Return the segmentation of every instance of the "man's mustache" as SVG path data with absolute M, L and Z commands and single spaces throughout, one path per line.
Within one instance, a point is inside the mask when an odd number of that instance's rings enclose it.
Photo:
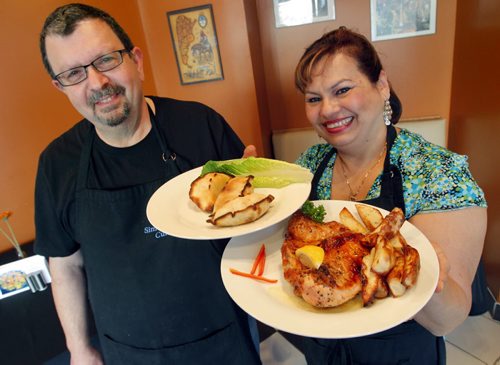
M 87 102 L 89 106 L 93 107 L 99 100 L 108 96 L 118 94 L 124 94 L 125 92 L 125 88 L 121 86 L 109 85 L 104 88 L 100 90 L 96 91 L 93 92 L 89 97 Z

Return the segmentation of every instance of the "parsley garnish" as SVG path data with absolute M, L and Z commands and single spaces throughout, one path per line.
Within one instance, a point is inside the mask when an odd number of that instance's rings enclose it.
M 319 223 L 323 223 L 324 218 L 326 214 L 326 213 L 325 209 L 323 205 L 314 206 L 314 205 L 311 201 L 307 200 L 303 205 L 301 209 L 302 213 L 309 217 L 313 220 Z

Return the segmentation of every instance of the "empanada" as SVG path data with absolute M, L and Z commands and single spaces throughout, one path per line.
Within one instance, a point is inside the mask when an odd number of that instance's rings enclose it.
M 203 211 L 211 213 L 213 210 L 216 199 L 226 184 L 233 176 L 222 173 L 207 173 L 207 174 L 200 176 L 191 183 L 189 194 L 190 199 Z
M 249 175 L 250 176 L 239 176 L 233 177 L 229 180 L 227 182 L 222 190 L 217 197 L 213 207 L 213 213 L 217 212 L 220 208 L 228 202 L 236 198 L 244 196 L 249 194 L 253 192 L 253 188 L 252 184 L 253 176 Z
M 268 195 L 256 193 L 251 193 L 251 194 L 235 198 L 231 200 L 215 211 L 215 212 L 207 222 L 211 223 L 217 226 L 235 226 L 255 221 L 267 212 L 270 206 L 270 204 L 274 199 L 273 195 Z

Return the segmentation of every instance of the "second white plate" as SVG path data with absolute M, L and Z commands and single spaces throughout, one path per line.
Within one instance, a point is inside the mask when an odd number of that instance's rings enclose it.
M 153 194 L 148 203 L 146 213 L 151 224 L 159 230 L 167 234 L 177 237 L 191 239 L 218 239 L 236 237 L 261 230 L 280 222 L 285 219 L 302 206 L 309 196 L 311 183 L 295 183 L 279 189 L 255 189 L 256 192 L 273 195 L 274 199 L 268 212 L 256 221 L 235 227 L 217 227 L 207 222 L 208 214 L 200 210 L 189 198 L 190 183 L 201 174 L 202 166 L 184 173 L 165 183 Z
M 339 307 L 330 309 L 321 309 L 315 308 L 293 294 L 293 289 L 283 276 L 281 250 L 288 222 L 284 221 L 265 230 L 230 240 L 224 252 L 221 265 L 221 272 L 224 284 L 229 294 L 242 309 L 260 321 L 274 328 L 295 334 L 320 338 L 348 338 L 368 335 L 389 329 L 411 318 L 426 304 L 433 294 L 438 280 L 439 266 L 435 251 L 426 237 L 412 224 L 405 222 L 400 231 L 408 242 L 420 252 L 421 268 L 417 283 L 402 296 L 398 298 L 391 297 L 379 300 L 369 307 L 362 307 L 361 301 L 355 299 Z M 254 259 L 262 243 L 266 245 L 266 258 L 265 277 L 278 280 L 277 284 L 270 284 L 234 275 L 228 270 L 232 268 L 246 272 L 250 271 Z M 358 216 L 353 201 L 316 201 L 327 209 L 326 221 L 339 220 L 338 214 L 343 207 L 347 207 L 357 218 Z M 381 210 L 384 215 L 389 212 Z

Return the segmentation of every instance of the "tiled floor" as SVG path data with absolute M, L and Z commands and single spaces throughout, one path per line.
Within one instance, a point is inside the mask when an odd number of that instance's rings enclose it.
M 447 355 L 448 365 L 473 365 L 477 364 L 500 365 L 500 321 L 496 321 L 492 319 L 490 313 L 479 316 L 468 317 L 465 322 L 454 331 L 446 337 Z
M 489 313 L 479 316 L 469 317 L 465 322 L 454 331 L 446 337 L 447 359 L 447 365 L 500 365 L 500 322 L 492 319 Z M 264 365 L 306 365 L 304 357 L 300 352 L 278 333 L 276 333 L 271 336 L 261 343 L 261 358 Z

